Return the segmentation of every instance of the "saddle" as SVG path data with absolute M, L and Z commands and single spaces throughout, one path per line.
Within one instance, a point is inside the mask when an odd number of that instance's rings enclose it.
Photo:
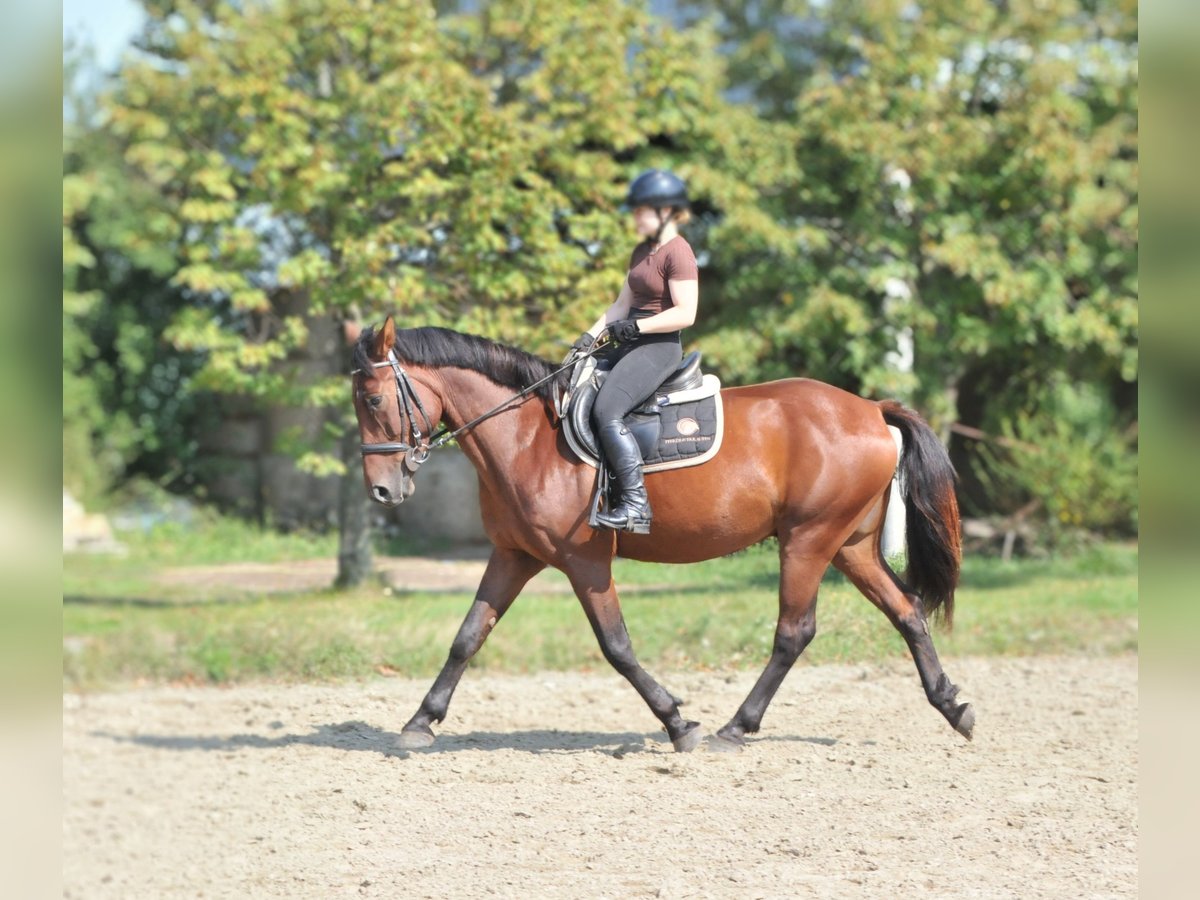
M 623 421 L 638 442 L 644 462 L 643 471 L 647 473 L 699 465 L 709 460 L 719 451 L 723 436 L 723 411 L 719 379 L 714 375 L 701 373 L 701 353 L 694 351 L 686 355 L 679 366 L 643 405 L 630 412 Z M 608 373 L 603 361 L 589 358 L 580 362 L 573 374 L 570 388 L 559 402 L 559 413 L 565 438 L 572 451 L 586 464 L 598 468 L 602 455 L 591 421 L 591 411 L 600 387 Z

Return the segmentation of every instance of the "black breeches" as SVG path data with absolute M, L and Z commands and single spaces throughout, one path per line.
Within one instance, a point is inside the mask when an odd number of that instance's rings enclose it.
M 675 334 L 661 337 L 655 335 L 643 339 L 618 351 L 613 365 L 601 387 L 593 406 L 592 418 L 597 427 L 612 422 L 619 422 L 632 410 L 650 398 L 658 387 L 680 364 L 682 357 L 681 343 Z

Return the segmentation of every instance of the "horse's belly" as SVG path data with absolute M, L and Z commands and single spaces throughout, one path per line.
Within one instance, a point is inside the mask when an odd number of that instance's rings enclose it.
M 646 561 L 677 563 L 695 562 L 727 555 L 742 550 L 767 538 L 775 533 L 775 516 L 773 506 L 759 498 L 746 500 L 740 504 L 723 504 L 703 495 L 676 497 L 656 503 L 652 493 L 651 502 L 654 517 L 649 535 L 620 534 L 618 540 L 618 556 Z

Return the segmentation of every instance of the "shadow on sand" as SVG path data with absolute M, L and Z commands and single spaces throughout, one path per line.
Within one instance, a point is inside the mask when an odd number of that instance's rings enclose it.
M 159 749 L 181 751 L 227 752 L 245 749 L 274 749 L 296 745 L 319 747 L 354 752 L 378 753 L 383 756 L 405 758 L 411 755 L 483 751 L 513 750 L 535 754 L 566 754 L 584 752 L 602 752 L 619 758 L 627 754 L 647 751 L 652 744 L 660 741 L 670 750 L 665 733 L 605 732 L 583 732 L 544 730 L 439 735 L 432 747 L 421 749 L 404 749 L 399 746 L 399 734 L 356 720 L 318 726 L 309 734 L 287 734 L 271 737 L 258 734 L 242 734 L 222 736 L 186 735 L 122 734 L 103 731 L 92 732 L 94 736 L 114 741 Z
M 386 757 L 408 758 L 413 755 L 457 753 L 467 751 L 489 751 L 512 750 L 533 754 L 568 754 L 600 752 L 618 759 L 630 754 L 659 751 L 671 753 L 671 746 L 664 732 L 580 732 L 543 729 L 507 732 L 476 732 L 460 735 L 439 735 L 432 746 L 421 749 L 407 749 L 399 746 L 399 733 L 384 730 L 358 720 L 335 724 L 321 725 L 308 734 L 286 734 L 272 737 L 256 734 L 242 734 L 222 736 L 186 735 L 122 734 L 103 731 L 93 732 L 93 736 L 150 748 L 177 751 L 230 752 L 246 749 L 267 750 L 299 745 L 355 752 L 377 753 Z M 749 740 L 750 745 L 760 740 L 773 742 L 782 741 L 831 746 L 840 742 L 835 738 L 780 735 Z

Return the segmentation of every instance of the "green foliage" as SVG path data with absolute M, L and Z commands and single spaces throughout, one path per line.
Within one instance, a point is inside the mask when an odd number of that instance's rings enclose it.
M 123 161 L 121 144 L 99 123 L 96 98 L 87 90 L 65 97 L 63 203 L 63 484 L 81 498 L 94 503 L 117 482 L 135 472 L 185 484 L 196 449 L 195 430 L 205 416 L 185 387 L 198 362 L 163 342 L 162 333 L 177 312 L 180 300 L 168 283 L 177 265 L 175 227 L 154 185 Z M 66 67 L 69 74 L 84 63 L 84 58 L 70 55 Z
M 1020 384 L 1046 384 L 1055 372 L 1123 398 L 1137 373 L 1137 20 L 1134 0 L 852 2 L 692 0 L 678 5 L 680 27 L 650 14 L 643 2 L 573 0 L 557 4 L 345 0 L 230 3 L 148 2 L 148 24 L 105 99 L 95 153 L 70 164 L 64 187 L 64 316 L 110 334 L 70 348 L 70 457 L 113 471 L 148 441 L 164 441 L 185 414 L 150 412 L 146 384 L 244 393 L 278 405 L 336 406 L 344 417 L 344 347 L 311 346 L 322 322 L 397 314 L 402 324 L 436 324 L 478 333 L 554 357 L 617 293 L 633 241 L 618 205 L 630 176 L 648 166 L 671 166 L 688 180 L 698 213 L 688 233 L 702 262 L 701 317 L 690 337 L 730 384 L 804 374 L 873 396 L 897 396 L 917 406 L 942 432 L 963 414 L 958 401 L 976 371 L 1013 373 L 1012 386 L 988 397 L 984 417 L 1017 421 L 1035 408 Z M 309 472 L 337 473 L 333 432 L 291 448 Z M 157 280 L 150 291 L 117 280 L 118 259 Z M 173 344 L 178 375 L 161 372 L 160 332 Z M 902 372 L 892 353 L 911 336 L 914 370 Z M 296 361 L 300 347 L 321 358 L 316 365 Z M 158 403 L 181 393 L 153 388 Z M 102 406 L 110 428 L 88 416 Z
M 778 216 L 802 236 L 802 251 L 750 270 L 736 257 L 705 273 L 705 300 L 715 279 L 730 285 L 730 304 L 717 297 L 718 328 L 701 342 L 740 378 L 799 370 L 874 395 L 901 394 L 943 426 L 953 420 L 958 387 L 977 361 L 988 359 L 1041 379 L 1062 370 L 1078 381 L 1137 378 L 1137 6 L 1129 0 L 1080 5 L 1074 0 L 996 5 L 988 0 L 856 3 L 775 2 L 749 5 L 713 0 L 688 5 L 714 14 L 717 30 L 730 45 L 732 88 L 749 94 L 765 116 L 794 126 L 796 162 L 804 175 L 779 197 Z M 900 379 L 885 354 L 904 330 L 913 334 L 915 379 Z M 730 340 L 748 330 L 748 342 Z
M 797 178 L 788 131 L 721 97 L 723 67 L 710 30 L 669 28 L 632 3 L 574 3 L 561 7 L 496 0 L 471 13 L 437 16 L 427 3 L 293 2 L 265 5 L 154 4 L 141 43 L 145 54 L 126 63 L 106 108 L 111 130 L 126 148 L 125 160 L 158 187 L 183 237 L 173 283 L 189 300 L 167 333 L 177 348 L 205 354 L 200 387 L 258 395 L 275 403 L 327 404 L 330 386 L 286 362 L 308 338 L 314 317 L 373 319 L 395 312 L 403 323 L 448 325 L 556 356 L 618 291 L 632 241 L 618 206 L 630 175 L 651 164 L 677 167 L 712 208 L 728 211 L 710 222 L 713 242 L 735 237 L 742 256 L 789 252 L 793 239 L 763 201 Z M 340 370 L 341 348 L 332 348 L 330 371 Z
M 63 484 L 77 496 L 91 499 L 109 487 L 112 471 L 119 468 L 119 459 L 115 462 L 97 453 L 93 446 L 93 437 L 100 423 L 96 412 L 99 408 L 97 387 L 84 373 L 81 361 L 87 359 L 92 349 L 76 324 L 94 310 L 100 298 L 96 293 L 79 290 L 79 269 L 94 265 L 94 256 L 76 240 L 72 225 L 90 200 L 91 189 L 83 179 L 67 176 L 63 183 L 63 255 L 64 275 L 63 298 Z M 128 441 L 117 439 L 118 447 Z
M 1004 444 L 980 449 L 989 488 L 998 505 L 1016 498 L 1036 500 L 1051 542 L 1059 544 L 1081 530 L 1110 534 L 1128 534 L 1137 532 L 1138 506 L 1138 466 L 1136 433 L 1118 431 L 1112 410 L 1099 392 L 1086 386 L 1079 388 L 1060 381 L 1049 392 L 1044 407 L 1002 423 Z

